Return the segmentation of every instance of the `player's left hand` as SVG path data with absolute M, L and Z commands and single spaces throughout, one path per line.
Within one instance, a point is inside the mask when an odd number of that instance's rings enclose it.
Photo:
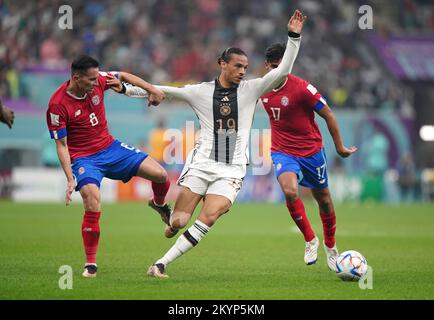
M 344 158 L 351 156 L 354 153 L 358 150 L 358 148 L 354 146 L 348 148 L 344 146 L 340 149 L 338 149 L 336 150 L 339 155 Z
M 289 32 L 301 33 L 305 20 L 306 22 L 307 16 L 303 15 L 297 8 L 292 16 L 289 21 L 287 26 Z
M 109 78 L 106 83 L 110 88 L 116 92 L 121 92 L 123 87 L 121 81 L 117 78 L 113 76 L 114 75 L 108 73 L 107 76 L 107 78 Z

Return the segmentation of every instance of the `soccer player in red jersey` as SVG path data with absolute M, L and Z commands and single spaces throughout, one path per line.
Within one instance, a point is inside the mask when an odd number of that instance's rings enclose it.
M 313 265 L 317 260 L 317 252 L 319 245 L 319 241 L 311 227 L 305 211 L 304 205 L 298 194 L 298 184 L 310 188 L 313 196 L 318 204 L 324 232 L 324 247 L 327 257 L 327 264 L 331 270 L 335 270 L 335 264 L 338 252 L 335 242 L 336 218 L 332 200 L 328 186 L 327 167 L 321 134 L 314 119 L 316 113 L 325 119 L 330 133 L 333 139 L 337 153 L 342 157 L 348 157 L 358 150 L 355 146 L 348 148 L 343 144 L 336 118 L 325 100 L 313 85 L 302 79 L 290 74 L 282 83 L 270 92 L 261 97 L 262 102 L 270 120 L 272 135 L 271 155 L 277 179 L 285 195 L 287 207 L 291 216 L 303 234 L 306 243 L 304 260 L 307 265 Z M 282 44 L 275 44 L 266 49 L 266 70 L 272 70 L 278 66 L 282 58 L 285 48 Z
M 165 223 L 169 224 L 171 209 L 164 201 L 170 185 L 166 172 L 163 167 L 145 153 L 135 148 L 114 139 L 109 132 L 105 115 L 104 92 L 110 88 L 122 93 L 125 89 L 121 81 L 131 79 L 136 76 L 122 72 L 107 73 L 99 71 L 99 63 L 90 56 L 80 56 L 71 64 L 71 78 L 62 84 L 51 97 L 46 115 L 47 124 L 51 137 L 55 140 L 58 157 L 67 179 L 67 185 L 65 201 L 69 206 L 73 190 L 79 191 L 82 197 L 85 211 L 82 226 L 82 234 L 86 258 L 83 276 L 88 277 L 95 277 L 97 269 L 96 256 L 100 233 L 99 220 L 101 212 L 100 195 L 100 183 L 104 177 L 116 180 L 128 181 L 135 175 L 152 181 L 154 197 L 148 204 L 158 212 Z M 164 98 L 164 94 L 147 82 L 144 89 L 149 93 L 149 104 L 158 105 Z

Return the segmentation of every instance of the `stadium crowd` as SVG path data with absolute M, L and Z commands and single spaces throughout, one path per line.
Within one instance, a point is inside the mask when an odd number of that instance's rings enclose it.
M 261 0 L 201 0 L 179 1 L 164 0 L 138 1 L 94 1 L 76 0 L 68 2 L 73 9 L 73 30 L 61 30 L 58 26 L 59 8 L 64 2 L 57 0 L 42 0 L 29 3 L 21 1 L 0 1 L 0 96 L 14 98 L 19 96 L 19 73 L 35 66 L 53 69 L 68 69 L 70 61 L 81 52 L 97 57 L 105 69 L 120 69 L 132 71 L 153 83 L 183 83 L 210 80 L 217 74 L 216 58 L 227 46 L 239 46 L 249 54 L 251 76 L 263 74 L 263 54 L 266 47 L 272 43 L 284 41 L 288 12 L 297 7 L 308 15 L 309 22 L 303 32 L 304 42 L 294 70 L 295 74 L 303 77 L 314 83 L 335 107 L 369 109 L 400 109 L 408 107 L 405 90 L 382 70 L 365 38 L 369 31 L 363 32 L 358 28 L 358 7 L 367 3 L 373 7 L 375 31 L 381 33 L 398 33 L 404 30 L 409 32 L 434 29 L 433 3 L 421 0 L 377 1 L 355 1 L 331 0 L 322 2 L 309 0 L 298 1 L 272 0 L 265 2 Z

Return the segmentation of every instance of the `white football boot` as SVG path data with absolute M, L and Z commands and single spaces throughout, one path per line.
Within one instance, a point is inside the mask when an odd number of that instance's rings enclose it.
M 97 273 L 97 265 L 95 264 L 86 264 L 84 268 L 84 272 L 82 274 L 83 277 L 92 278 L 96 277 Z
M 319 239 L 315 236 L 311 241 L 307 242 L 306 241 L 305 250 L 304 260 L 307 265 L 311 265 L 316 263 L 317 259 L 317 253 L 319 245 Z
M 150 266 L 147 272 L 147 274 L 148 276 L 162 279 L 170 277 L 165 273 L 165 268 L 164 264 L 160 263 L 157 264 L 154 264 Z
M 336 245 L 332 248 L 328 248 L 323 241 L 324 248 L 327 258 L 327 264 L 330 270 L 336 272 L 337 270 L 336 263 L 338 256 L 339 258 L 339 253 L 337 248 Z

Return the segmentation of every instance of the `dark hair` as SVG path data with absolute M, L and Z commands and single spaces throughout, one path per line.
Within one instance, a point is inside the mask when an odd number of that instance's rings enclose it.
M 75 74 L 76 73 L 82 74 L 86 72 L 89 68 L 95 68 L 99 67 L 99 65 L 98 61 L 91 57 L 87 55 L 81 55 L 74 60 L 71 65 L 71 75 Z
M 268 47 L 265 52 L 266 61 L 269 62 L 276 62 L 282 59 L 286 48 L 286 46 L 280 43 L 275 43 Z
M 223 52 L 218 59 L 218 61 L 219 65 L 222 61 L 228 62 L 230 61 L 230 57 L 232 54 L 243 55 L 247 57 L 247 55 L 242 49 L 234 47 L 230 47 L 223 51 Z

